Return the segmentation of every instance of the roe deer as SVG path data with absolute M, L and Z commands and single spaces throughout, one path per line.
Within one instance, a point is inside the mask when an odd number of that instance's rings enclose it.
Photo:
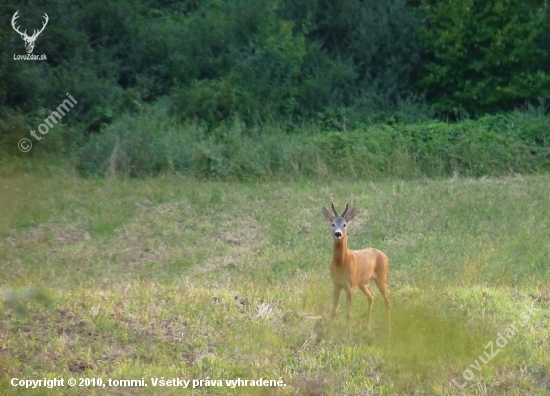
M 356 209 L 352 208 L 348 213 L 349 202 L 342 214 L 339 216 L 331 199 L 332 208 L 334 215 L 329 212 L 324 206 L 322 209 L 323 215 L 332 224 L 332 228 L 334 240 L 333 245 L 333 255 L 330 267 L 330 273 L 333 284 L 333 296 L 332 319 L 335 317 L 342 289 L 346 291 L 347 303 L 347 333 L 350 338 L 350 322 L 352 294 L 357 285 L 368 299 L 368 310 L 367 323 L 369 330 L 374 295 L 370 287 L 370 281 L 374 280 L 384 299 L 387 313 L 388 331 L 391 331 L 390 322 L 390 304 L 388 292 L 386 286 L 386 279 L 389 263 L 387 256 L 381 251 L 374 248 L 368 248 L 360 250 L 349 250 L 347 240 L 347 228 L 356 215 Z

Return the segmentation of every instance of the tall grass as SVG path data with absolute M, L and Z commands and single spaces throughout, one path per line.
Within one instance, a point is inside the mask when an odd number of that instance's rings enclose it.
M 308 179 L 320 180 L 332 177 L 380 179 L 402 178 L 447 177 L 456 173 L 466 176 L 499 176 L 517 173 L 526 174 L 550 171 L 550 118 L 536 111 L 484 117 L 478 120 L 470 120 L 454 123 L 431 121 L 418 124 L 377 124 L 339 132 L 319 130 L 315 125 L 306 125 L 289 131 L 276 125 L 266 125 L 253 129 L 248 128 L 236 118 L 213 129 L 193 123 L 183 125 L 170 118 L 160 107 L 151 107 L 136 115 L 124 115 L 100 133 L 92 136 L 77 154 L 77 167 L 82 175 L 119 175 L 142 176 L 171 172 L 202 178 L 224 180 L 285 180 Z

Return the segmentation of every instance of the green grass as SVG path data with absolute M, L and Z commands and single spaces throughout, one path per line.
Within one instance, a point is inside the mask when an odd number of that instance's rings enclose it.
M 325 395 L 477 394 L 544 395 L 550 390 L 550 270 L 550 175 L 522 177 L 371 182 L 268 182 L 259 184 L 205 181 L 170 175 L 152 179 L 81 179 L 61 169 L 5 164 L 0 168 L 0 309 L 0 394 L 181 394 L 180 387 L 152 387 L 151 378 L 229 380 L 282 379 L 287 387 L 196 387 L 193 394 L 284 394 Z M 389 281 L 393 334 L 386 334 L 384 300 L 376 293 L 372 331 L 365 329 L 367 300 L 357 291 L 352 310 L 352 340 L 346 340 L 343 308 L 334 322 L 328 321 L 332 292 L 328 269 L 331 253 L 330 229 L 320 213 L 333 196 L 339 206 L 350 199 L 359 212 L 350 229 L 350 248 L 377 247 L 390 257 Z M 146 379 L 148 388 L 110 388 L 82 387 L 27 390 L 10 386 L 10 378 L 34 379 L 59 378 Z M 471 368 L 488 344 L 520 317 L 531 302 L 537 311 L 495 358 L 477 370 Z M 450 381 L 465 382 L 461 374 L 470 368 L 476 376 L 461 392 Z

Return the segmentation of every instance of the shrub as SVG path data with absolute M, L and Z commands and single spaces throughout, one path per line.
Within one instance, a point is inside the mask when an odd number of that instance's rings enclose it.
M 126 115 L 104 129 L 102 133 L 92 135 L 78 155 L 78 168 L 83 175 L 121 175 L 138 176 L 153 175 L 162 172 L 178 172 L 200 178 L 231 180 L 301 179 L 346 178 L 382 179 L 387 178 L 448 177 L 457 172 L 465 176 L 501 175 L 511 173 L 530 173 L 550 170 L 550 117 L 535 112 L 493 116 L 453 123 L 432 121 L 415 124 L 380 124 L 342 131 L 322 132 L 304 128 L 291 134 L 274 123 L 250 130 L 237 116 L 211 129 L 197 123 L 180 124 L 158 105 L 154 107 L 146 106 L 138 116 Z

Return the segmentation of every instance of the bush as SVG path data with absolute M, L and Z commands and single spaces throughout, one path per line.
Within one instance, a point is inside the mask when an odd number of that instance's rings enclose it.
M 273 128 L 268 135 L 251 135 L 237 116 L 211 130 L 197 123 L 180 124 L 163 109 L 156 107 L 146 107 L 142 113 L 136 116 L 126 115 L 104 129 L 103 133 L 93 135 L 80 152 L 77 168 L 82 175 L 87 176 L 101 175 L 138 177 L 166 172 L 178 172 L 199 178 L 234 180 L 259 180 L 274 176 L 284 178 L 285 173 L 291 172 L 292 176 L 297 176 L 302 167 L 294 169 L 291 164 L 300 157 L 294 153 L 301 151 L 302 142 L 295 146 L 285 137 L 286 133 L 281 128 Z
M 305 129 L 289 133 L 274 123 L 250 130 L 237 116 L 211 129 L 197 123 L 179 124 L 159 106 L 146 108 L 136 116 L 126 115 L 107 127 L 101 134 L 93 135 L 79 153 L 78 168 L 83 175 L 119 175 L 138 176 L 153 175 L 162 172 L 178 172 L 199 178 L 231 180 L 302 179 L 346 178 L 380 179 L 391 178 L 448 177 L 456 173 L 466 176 L 502 175 L 512 173 L 531 173 L 550 170 L 550 117 L 535 112 L 493 116 L 486 116 L 477 121 L 471 120 L 455 123 L 432 121 L 415 124 L 376 125 L 337 132 L 321 132 Z

